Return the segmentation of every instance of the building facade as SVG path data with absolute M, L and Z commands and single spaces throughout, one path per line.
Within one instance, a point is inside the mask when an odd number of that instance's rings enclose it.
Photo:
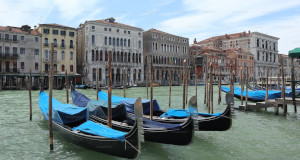
M 13 89 L 18 89 L 25 88 L 26 84 L 26 75 L 27 77 L 31 68 L 33 76 L 38 76 L 41 72 L 41 34 L 36 30 L 36 26 L 33 30 L 29 25 L 25 25 L 20 28 L 8 26 L 4 27 L 0 26 L 0 66 L 1 84 L 5 90 L 5 87 Z M 33 77 L 33 83 L 36 84 L 38 83 L 38 77 Z
M 54 78 L 55 76 L 54 83 L 54 87 L 58 87 L 64 84 L 64 80 L 65 72 L 67 71 L 69 75 L 75 75 L 77 70 L 76 61 L 76 42 L 77 30 L 74 28 L 57 24 L 39 24 L 38 30 L 42 35 L 42 62 L 42 74 L 48 74 L 50 70 L 51 43 L 55 44 L 54 45 Z M 47 80 L 44 81 L 47 82 Z
M 96 84 L 96 76 L 98 75 L 99 82 L 102 87 L 108 85 L 107 63 L 108 59 L 108 52 L 111 52 L 112 58 L 112 82 L 115 87 L 123 84 L 123 71 L 125 73 L 127 85 L 143 84 L 144 78 L 143 55 L 143 29 L 116 22 L 114 18 L 109 18 L 104 20 L 95 20 L 87 21 L 79 26 L 78 31 L 78 64 L 82 65 L 82 68 L 78 71 L 84 76 L 84 83 L 91 84 Z
M 172 80 L 172 84 L 181 84 L 183 79 L 183 61 L 186 60 L 187 77 L 190 79 L 190 70 L 189 45 L 189 39 L 164 32 L 155 29 L 151 29 L 144 32 L 143 38 L 144 42 L 144 56 L 145 70 L 147 69 L 148 72 L 145 72 L 145 76 L 149 79 L 147 75 L 150 75 L 148 69 L 150 63 L 149 59 L 152 59 L 153 67 L 153 81 L 161 85 L 165 85 L 169 84 L 170 79 L 169 78 L 171 74 Z
M 228 34 L 220 36 L 212 37 L 196 43 L 201 46 L 212 47 L 218 49 L 236 49 L 240 48 L 247 53 L 251 53 L 254 57 L 254 79 L 256 80 L 262 76 L 266 76 L 266 68 L 269 67 L 269 72 L 270 76 L 278 76 L 279 71 L 278 54 L 278 42 L 279 38 L 265 34 L 257 32 L 252 32 L 244 32 L 232 34 Z
M 291 77 L 291 71 L 292 65 L 291 58 L 287 57 L 289 56 L 285 54 L 279 54 L 279 60 L 280 64 L 281 65 L 283 64 L 283 68 L 285 77 L 289 79 L 290 81 Z M 300 80 L 300 59 L 295 59 L 294 62 L 294 69 L 295 80 Z M 280 67 L 279 71 L 280 77 L 281 75 L 281 66 Z

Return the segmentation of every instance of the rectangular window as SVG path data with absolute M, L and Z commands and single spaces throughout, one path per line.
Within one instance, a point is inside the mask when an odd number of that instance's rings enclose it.
M 71 32 L 70 30 L 69 35 L 70 36 L 74 36 L 74 32 Z
M 53 30 L 53 34 L 58 35 L 58 30 Z
M 49 34 L 49 29 L 45 29 L 42 31 L 46 34 Z
M 21 40 L 24 41 L 24 36 L 21 36 Z
M 119 29 L 115 30 L 118 32 L 116 33 L 119 33 Z
M 35 42 L 38 42 L 39 41 L 38 37 L 35 37 Z
M 8 55 L 9 55 L 10 48 L 9 47 L 5 47 L 5 54 Z
M 34 55 L 39 55 L 39 49 L 35 49 L 34 51 Z
M 0 46 L 0 56 L 2 56 L 2 46 Z M 1 69 L 1 65 L 0 67 Z
M 65 36 L 66 35 L 66 31 L 61 30 L 63 31 L 60 32 L 62 33 L 60 34 Z
M 126 30 L 124 30 L 124 34 L 126 34 Z
M 24 62 L 21 62 L 21 69 L 25 69 L 25 67 Z
M 2 38 L 2 36 L 0 32 L 0 41 Z
M 45 71 L 46 71 L 50 70 L 48 68 L 48 64 L 45 64 Z
M 20 54 L 25 54 L 25 48 L 20 48 Z
M 111 32 L 111 28 L 109 28 L 110 33 Z
M 95 26 L 92 26 L 92 29 L 95 29 Z
M 104 28 L 104 31 L 107 31 L 107 28 Z
M 13 47 L 13 55 L 16 55 L 17 53 L 17 47 Z
M 5 34 L 5 40 L 8 41 L 9 41 L 9 34 Z
M 130 34 L 130 31 L 128 31 L 128 34 Z
M 38 63 L 36 61 L 35 66 L 35 70 L 38 70 Z
M 17 40 L 17 35 L 13 35 L 13 41 L 16 42 Z

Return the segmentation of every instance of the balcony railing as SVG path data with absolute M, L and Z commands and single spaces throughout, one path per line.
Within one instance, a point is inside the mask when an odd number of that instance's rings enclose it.
M 15 69 L 7 68 L 0 68 L 0 72 L 13 73 L 19 73 L 20 71 L 20 69 L 14 68 Z
M 70 45 L 70 48 L 73 48 L 73 45 Z
M 49 62 L 49 58 L 44 58 L 44 62 Z
M 16 39 L 11 40 L 16 43 L 17 42 L 19 41 Z
M 49 46 L 49 44 L 48 43 L 44 43 L 44 46 Z
M 63 44 L 59 47 L 61 48 L 65 48 L 65 45 Z

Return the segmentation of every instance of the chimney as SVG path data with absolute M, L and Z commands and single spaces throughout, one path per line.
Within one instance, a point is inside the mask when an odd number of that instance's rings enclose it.
M 38 29 L 37 28 L 36 24 L 34 27 L 34 30 Z
M 105 20 L 108 21 L 110 23 L 114 23 L 115 21 L 116 20 L 112 17 L 108 18 Z
M 194 38 L 194 44 L 197 44 L 196 38 Z

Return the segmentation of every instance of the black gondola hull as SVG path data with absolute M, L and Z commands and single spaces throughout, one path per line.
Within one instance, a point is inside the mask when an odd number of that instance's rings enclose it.
M 77 145 L 103 153 L 124 158 L 128 158 L 133 159 L 137 157 L 139 153 L 136 149 L 139 149 L 138 135 L 137 128 L 135 125 L 134 129 L 126 135 L 126 140 L 135 147 L 136 148 L 134 148 L 125 142 L 123 142 L 116 140 L 102 137 L 83 134 L 78 133 L 70 130 L 71 129 L 68 129 L 62 125 L 55 123 L 53 123 L 53 128 L 58 131 L 61 136 L 71 142 Z

